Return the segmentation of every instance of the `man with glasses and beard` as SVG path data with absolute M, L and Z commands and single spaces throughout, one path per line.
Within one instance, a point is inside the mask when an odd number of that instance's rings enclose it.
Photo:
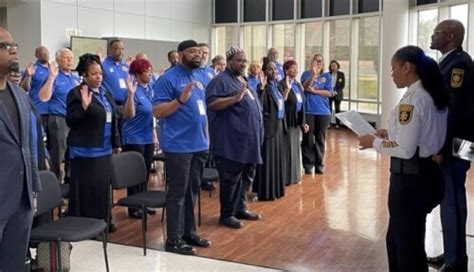
M 209 111 L 211 150 L 215 159 L 219 175 L 220 185 L 220 200 L 221 206 L 219 223 L 232 228 L 239 228 L 243 225 L 240 219 L 247 220 L 260 220 L 260 215 L 249 211 L 246 204 L 246 194 L 255 176 L 256 164 L 262 163 L 261 148 L 263 140 L 263 128 L 262 109 L 256 92 L 248 88 L 244 74 L 247 62 L 245 53 L 239 47 L 232 47 L 226 52 L 227 62 L 227 68 L 210 82 L 207 88 L 206 99 Z
M 208 156 L 209 145 L 208 134 L 208 128 L 205 99 L 205 90 L 199 69 L 202 57 L 200 48 L 194 40 L 185 40 L 178 45 L 178 50 L 181 62 L 164 74 L 154 86 L 153 113 L 156 118 L 160 118 L 161 126 L 160 145 L 166 157 L 167 189 L 166 197 L 167 211 L 167 231 L 168 235 L 165 247 L 166 251 L 187 255 L 194 255 L 196 250 L 191 246 L 209 247 L 211 243 L 197 235 L 194 213 L 194 204 L 199 188 L 204 166 Z

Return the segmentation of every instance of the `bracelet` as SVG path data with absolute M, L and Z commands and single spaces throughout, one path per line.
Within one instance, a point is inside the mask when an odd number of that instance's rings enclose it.
M 183 102 L 178 98 L 180 97 L 176 98 L 176 99 L 180 105 L 183 105 L 185 103 Z

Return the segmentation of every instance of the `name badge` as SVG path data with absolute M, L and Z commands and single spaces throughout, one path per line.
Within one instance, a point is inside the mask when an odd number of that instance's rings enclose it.
M 206 115 L 206 111 L 203 100 L 197 100 L 197 103 L 200 115 Z
M 126 88 L 126 84 L 124 79 L 122 78 L 119 79 L 119 84 L 121 89 L 125 89 Z
M 278 109 L 279 111 L 283 110 L 284 106 L 284 104 L 283 99 L 278 99 Z
M 300 93 L 295 93 L 297 100 L 298 103 L 302 103 L 303 102 L 302 97 Z
M 106 112 L 106 123 L 111 123 L 112 121 L 112 113 L 110 112 Z
M 254 97 L 252 92 L 248 89 L 247 88 L 247 93 L 252 100 L 255 100 L 255 97 Z

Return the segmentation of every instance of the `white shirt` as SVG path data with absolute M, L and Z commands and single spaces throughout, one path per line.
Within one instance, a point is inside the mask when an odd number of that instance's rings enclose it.
M 408 159 L 412 158 L 418 146 L 420 148 L 419 155 L 424 158 L 434 155 L 440 150 L 444 143 L 446 134 L 447 116 L 448 110 L 446 109 L 439 111 L 436 107 L 431 97 L 423 87 L 421 81 L 418 80 L 408 87 L 408 89 L 399 103 L 390 113 L 388 121 L 388 131 L 389 139 L 385 140 L 380 138 L 376 138 L 373 143 L 373 147 L 382 154 L 404 159 Z
M 439 58 L 438 63 L 441 63 L 442 61 L 443 60 L 451 53 L 457 49 L 458 48 L 454 48 L 450 50 L 444 54 Z

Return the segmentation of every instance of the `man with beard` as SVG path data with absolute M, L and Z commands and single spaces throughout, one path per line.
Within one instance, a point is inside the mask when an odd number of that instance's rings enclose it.
M 118 106 L 123 106 L 126 100 L 128 91 L 126 81 L 127 83 L 129 67 L 123 59 L 124 51 L 124 43 L 118 39 L 114 39 L 109 42 L 109 56 L 102 62 L 103 68 L 103 85 L 107 90 L 111 92 Z
M 39 46 L 35 50 L 36 63 L 29 63 L 25 70 L 24 76 L 20 84 L 20 87 L 27 91 L 33 104 L 42 118 L 42 124 L 47 134 L 48 131 L 47 127 L 48 119 L 48 103 L 42 102 L 39 98 L 39 94 L 40 90 L 46 82 L 49 74 L 49 52 L 47 48 L 43 46 Z
M 208 156 L 209 145 L 208 136 L 208 129 L 205 98 L 205 91 L 199 70 L 201 62 L 201 49 L 194 40 L 185 40 L 178 45 L 178 50 L 181 62 L 162 76 L 154 86 L 153 111 L 155 117 L 160 119 L 161 126 L 160 145 L 166 157 L 167 189 L 166 197 L 167 213 L 167 231 L 168 235 L 165 247 L 166 251 L 187 255 L 194 255 L 196 250 L 191 246 L 206 247 L 210 246 L 210 242 L 197 235 L 194 213 L 194 204 L 199 188 L 204 166 Z
M 208 85 L 206 96 L 206 100 L 209 110 L 209 116 L 211 143 L 211 149 L 216 162 L 220 183 L 220 200 L 221 206 L 219 223 L 232 228 L 239 228 L 244 224 L 238 219 L 249 220 L 260 220 L 260 215 L 249 211 L 246 204 L 246 194 L 255 176 L 256 164 L 262 163 L 261 152 L 261 147 L 263 140 L 263 129 L 262 110 L 257 93 L 247 87 L 247 82 L 243 77 L 247 62 L 245 53 L 239 47 L 232 47 L 226 52 L 227 62 L 227 69 L 215 77 Z
M 440 207 L 443 235 L 444 255 L 428 259 L 428 263 L 435 266 L 442 266 L 441 271 L 467 271 L 468 259 L 466 251 L 466 229 L 467 211 L 465 183 L 466 179 L 466 174 L 470 167 L 471 162 L 452 156 L 453 142 L 454 137 L 474 141 L 474 95 L 472 74 L 473 70 L 471 57 L 463 50 L 462 45 L 465 31 L 462 23 L 456 20 L 446 20 L 439 23 L 435 28 L 431 37 L 431 49 L 439 50 L 443 54 L 439 61 L 439 65 L 445 84 L 451 94 L 451 102 L 449 106 L 447 133 L 445 143 L 436 159 L 441 165 L 445 181 L 445 192 Z
M 36 127 L 32 124 L 33 120 L 30 103 L 26 94 L 22 89 L 7 80 L 12 64 L 17 61 L 17 53 L 18 45 L 13 42 L 13 38 L 6 29 L 0 27 L 0 148 L 2 156 L 0 158 L 0 271 L 25 271 L 25 261 L 31 226 L 36 203 L 34 194 L 40 191 L 41 187 L 38 175 L 36 141 L 33 134 Z

